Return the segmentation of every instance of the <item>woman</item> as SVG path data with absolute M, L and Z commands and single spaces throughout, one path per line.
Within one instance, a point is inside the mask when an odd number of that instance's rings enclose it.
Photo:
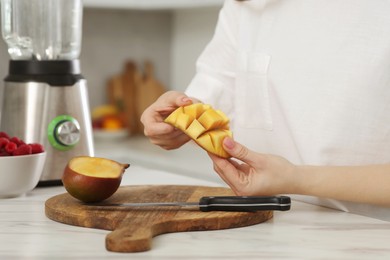
M 143 113 L 141 120 L 145 127 L 145 134 L 155 144 L 167 149 L 178 148 L 189 140 L 183 133 L 164 123 L 163 119 L 177 107 L 195 102 L 204 102 L 224 111 L 230 118 L 235 141 L 227 137 L 224 141 L 224 148 L 234 159 L 223 159 L 210 154 L 215 170 L 228 185 L 239 195 L 298 194 L 305 201 L 384 219 L 390 220 L 390 18 L 390 1 L 330 1 L 326 0 L 316 1 L 305 0 L 295 1 L 239 1 L 227 0 L 221 10 L 215 34 L 197 62 L 197 73 L 184 94 L 172 91 L 165 93 Z

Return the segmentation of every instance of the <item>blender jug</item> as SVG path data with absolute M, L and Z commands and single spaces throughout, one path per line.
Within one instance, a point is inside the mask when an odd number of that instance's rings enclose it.
M 23 139 L 28 143 L 38 142 L 44 145 L 47 155 L 44 169 L 38 186 L 61 184 L 61 179 L 64 167 L 73 156 L 93 156 L 92 129 L 89 108 L 87 86 L 86 81 L 81 74 L 79 56 L 81 47 L 82 15 L 82 0 L 1 0 L 2 37 L 7 44 L 10 57 L 8 74 L 4 80 L 3 98 L 1 113 L 0 130 Z

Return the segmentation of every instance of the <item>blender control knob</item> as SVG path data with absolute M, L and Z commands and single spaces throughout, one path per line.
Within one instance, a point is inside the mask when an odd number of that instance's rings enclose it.
M 58 116 L 51 121 L 48 126 L 48 135 L 49 143 L 55 148 L 59 150 L 65 151 L 69 150 L 75 146 L 79 142 L 81 134 L 80 130 L 80 126 L 77 120 L 71 116 L 67 115 Z
M 60 143 L 66 146 L 72 146 L 78 143 L 78 142 L 80 138 L 80 127 L 77 121 L 63 121 L 57 125 L 55 134 L 57 138 Z

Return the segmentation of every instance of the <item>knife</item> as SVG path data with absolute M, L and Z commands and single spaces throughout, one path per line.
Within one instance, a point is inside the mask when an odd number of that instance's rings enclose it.
M 288 211 L 291 206 L 291 199 L 287 196 L 207 196 L 202 198 L 197 202 L 157 202 L 135 203 L 102 203 L 86 204 L 92 206 L 117 207 L 174 207 L 172 206 L 181 207 L 198 207 L 202 212 L 215 211 L 222 211 L 245 212 L 252 212 L 270 210 Z

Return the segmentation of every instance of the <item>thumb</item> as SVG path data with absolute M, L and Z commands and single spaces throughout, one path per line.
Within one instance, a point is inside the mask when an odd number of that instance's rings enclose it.
M 175 101 L 176 101 L 176 104 L 175 105 L 179 106 L 183 106 L 192 104 L 192 102 L 191 98 L 190 98 L 184 94 L 182 94 L 178 96 Z
M 154 104 L 154 108 L 157 112 L 164 113 L 169 113 L 171 112 L 178 107 L 192 104 L 192 99 L 187 96 L 183 93 L 174 91 L 168 91 L 158 98 L 156 102 Z
M 165 95 L 164 100 L 166 100 L 166 105 L 168 105 L 176 107 L 188 105 L 192 103 L 192 100 L 188 96 L 181 92 L 173 91 L 168 91 Z
M 250 150 L 246 147 L 237 142 L 235 142 L 232 138 L 228 137 L 225 137 L 223 141 L 223 146 L 226 152 L 230 154 L 231 156 L 240 160 L 250 165 L 255 161 L 256 153 Z

